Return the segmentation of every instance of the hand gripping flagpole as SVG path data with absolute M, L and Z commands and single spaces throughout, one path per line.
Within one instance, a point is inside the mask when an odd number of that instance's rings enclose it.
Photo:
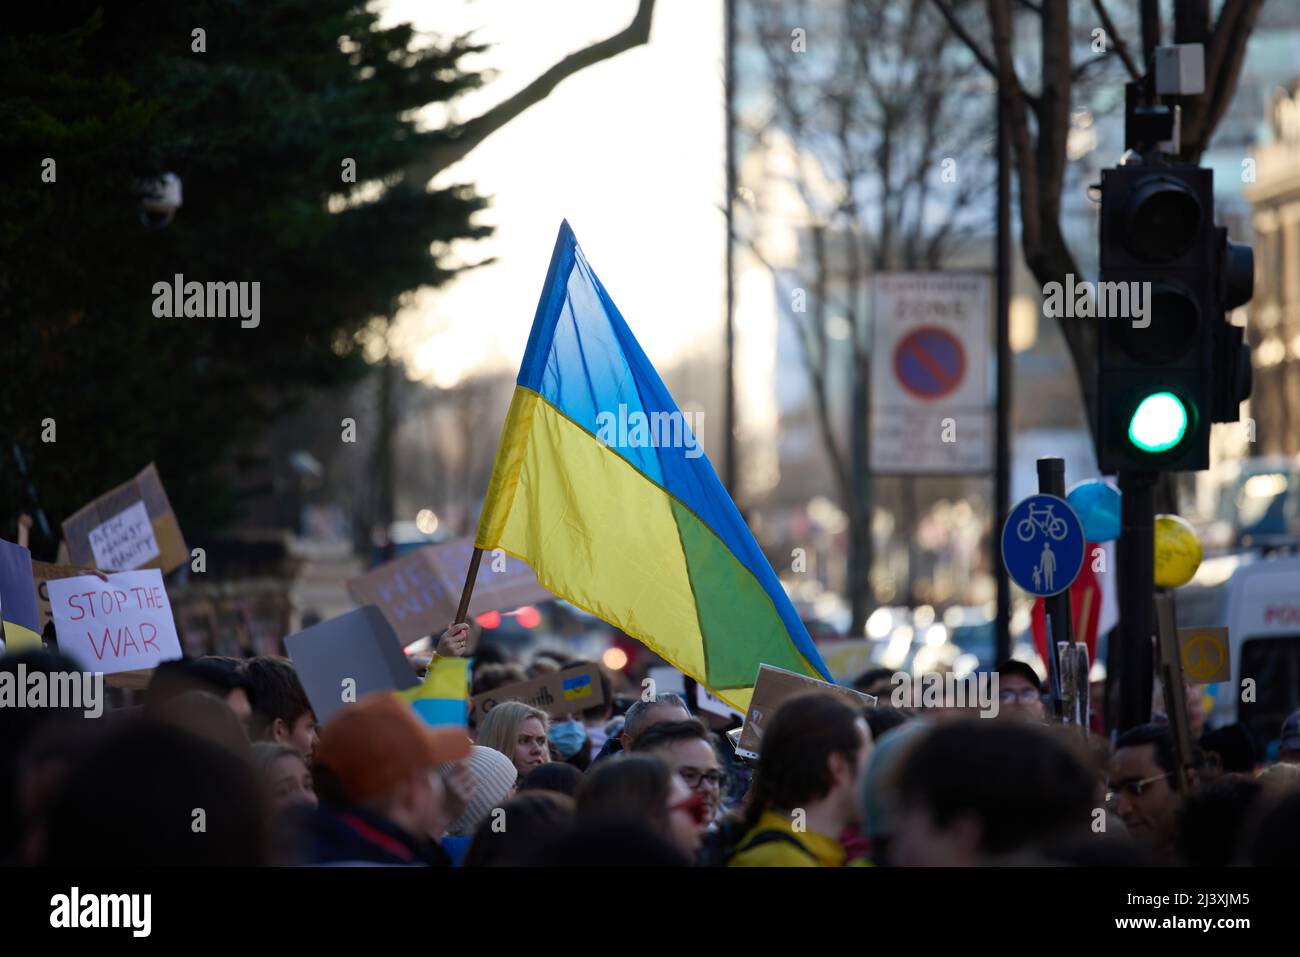
M 475 547 L 472 556 L 454 624 L 466 623 L 469 604 L 476 580 L 483 552 L 481 548 Z

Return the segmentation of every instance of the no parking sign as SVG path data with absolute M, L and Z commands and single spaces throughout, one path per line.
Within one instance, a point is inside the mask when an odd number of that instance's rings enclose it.
M 992 284 L 989 275 L 970 272 L 881 273 L 873 277 L 872 366 L 870 458 L 872 471 L 888 474 L 938 473 L 967 474 L 987 472 L 992 466 L 992 417 L 989 381 Z

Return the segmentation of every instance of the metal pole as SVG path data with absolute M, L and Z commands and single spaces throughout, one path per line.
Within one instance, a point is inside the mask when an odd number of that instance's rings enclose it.
M 1062 713 L 1062 689 L 1057 648 L 1059 642 L 1072 643 L 1072 612 L 1068 588 L 1058 593 L 1044 598 L 1045 624 L 1045 647 L 1052 700 L 1052 713 L 1059 718 Z M 1063 458 L 1043 457 L 1037 460 L 1037 469 L 1039 492 L 1065 499 L 1065 466 Z
M 723 484 L 734 500 L 736 496 L 736 416 L 734 318 L 735 296 L 734 239 L 734 201 L 736 188 L 735 133 L 735 65 L 734 61 L 736 0 L 725 0 L 724 29 L 725 188 L 725 221 L 726 225 L 725 276 L 726 296 L 725 339 Z
M 1115 637 L 1119 640 L 1118 659 L 1120 667 L 1118 730 L 1122 731 L 1150 721 L 1154 672 L 1152 639 L 1155 622 L 1154 591 L 1154 499 L 1155 473 L 1122 471 L 1118 474 L 1121 498 L 1122 527 L 1117 549 L 1119 624 Z
M 1010 151 L 1007 124 L 1007 93 L 999 77 L 997 107 L 996 286 L 996 332 L 997 372 L 995 476 L 995 531 L 1010 510 L 1010 413 L 1012 397 L 1012 363 L 1009 339 L 1010 264 L 1011 258 L 1010 201 Z M 989 537 L 996 580 L 996 618 L 995 623 L 996 661 L 1010 659 L 1010 590 L 1008 573 L 1001 559 L 999 536 L 995 533 Z

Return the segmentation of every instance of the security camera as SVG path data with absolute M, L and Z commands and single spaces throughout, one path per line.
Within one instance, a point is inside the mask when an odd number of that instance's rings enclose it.
M 140 181 L 137 186 L 140 199 L 139 206 L 140 222 L 147 227 L 157 229 L 165 228 L 173 219 L 176 211 L 182 204 L 181 179 L 173 172 L 166 172 L 157 177 Z

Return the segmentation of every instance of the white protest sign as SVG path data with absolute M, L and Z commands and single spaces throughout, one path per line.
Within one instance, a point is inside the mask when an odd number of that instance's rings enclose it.
M 647 675 L 652 681 L 655 696 L 670 693 L 685 697 L 684 675 L 678 670 L 670 666 L 660 666 L 649 669 Z
M 696 709 L 709 712 L 724 717 L 734 716 L 743 718 L 744 714 L 710 692 L 704 685 L 697 682 L 695 686 L 696 690 Z
M 162 661 L 180 658 L 182 654 L 169 601 L 158 568 L 138 571 L 110 573 L 106 582 L 93 575 L 50 580 L 47 584 L 60 652 L 73 657 L 89 670 L 110 673 L 152 668 Z
M 138 501 L 89 531 L 89 540 L 97 568 L 129 570 L 138 568 L 160 555 L 160 549 L 154 534 L 152 524 L 143 501 Z

